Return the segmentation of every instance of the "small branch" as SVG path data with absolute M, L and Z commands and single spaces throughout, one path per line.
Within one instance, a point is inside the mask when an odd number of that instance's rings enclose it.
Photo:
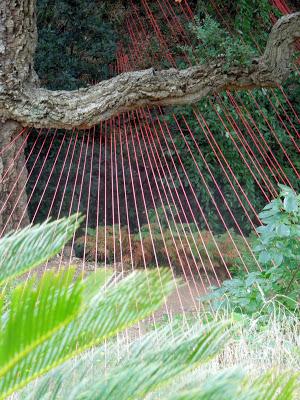
M 288 297 L 288 294 L 292 286 L 292 285 L 296 279 L 297 275 L 299 272 L 299 271 L 297 268 L 292 275 L 292 276 L 289 283 L 288 284 L 287 288 L 286 289 L 286 294 Z
M 52 91 L 25 85 L 19 93 L 0 93 L 0 108 L 3 118 L 16 120 L 25 126 L 67 128 L 79 127 L 86 128 L 120 113 L 136 109 L 145 106 L 181 105 L 195 103 L 207 95 L 227 90 L 238 90 L 262 87 L 275 87 L 284 82 L 290 73 L 291 69 L 290 62 L 294 50 L 292 45 L 296 39 L 300 37 L 300 12 L 282 17 L 272 28 L 264 54 L 261 58 L 252 60 L 251 66 L 234 66 L 225 74 L 222 63 L 199 65 L 182 70 L 173 69 L 158 71 L 151 69 L 124 73 L 116 77 L 93 86 L 75 91 Z

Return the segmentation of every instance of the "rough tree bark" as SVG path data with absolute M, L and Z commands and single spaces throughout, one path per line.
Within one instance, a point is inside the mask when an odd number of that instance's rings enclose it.
M 35 0 L 18 1 L 14 11 L 12 7 L 16 2 L 12 0 L 4 0 L 0 17 L 5 28 L 2 34 L 2 56 L 0 52 L 0 109 L 3 117 L 17 121 L 23 125 L 39 127 L 68 128 L 78 127 L 87 128 L 118 113 L 144 106 L 173 105 L 192 103 L 197 101 L 211 93 L 231 89 L 241 89 L 259 87 L 275 87 L 286 79 L 290 72 L 290 59 L 293 52 L 293 43 L 300 35 L 300 12 L 282 17 L 273 27 L 264 53 L 260 58 L 253 59 L 249 66 L 234 65 L 225 74 L 223 62 L 199 65 L 182 70 L 173 69 L 158 71 L 152 69 L 123 73 L 116 77 L 93 86 L 75 91 L 51 91 L 39 87 L 33 67 L 33 59 L 36 42 L 35 11 Z
M 18 226 L 21 228 L 29 224 L 29 219 L 26 210 L 27 201 L 25 183 L 26 185 L 27 171 L 25 165 L 25 159 L 22 145 L 23 141 L 22 137 L 14 138 L 21 131 L 21 125 L 13 121 L 7 121 L 3 123 L 0 122 L 0 149 L 6 149 L 0 155 L 0 233 L 4 229 L 3 233 L 7 233 Z M 14 140 L 12 147 L 8 144 L 13 140 Z
M 261 58 L 253 60 L 249 67 L 235 66 L 225 73 L 221 62 L 217 64 L 200 65 L 180 71 L 176 69 L 157 71 L 151 69 L 125 73 L 91 87 L 74 91 L 50 91 L 40 87 L 37 75 L 34 70 L 34 56 L 37 39 L 36 14 L 36 0 L 0 0 L 0 122 L 0 137 L 2 142 L 10 141 L 18 126 L 52 127 L 57 128 L 89 127 L 120 112 L 148 105 L 168 105 L 192 103 L 211 93 L 229 89 L 276 86 L 284 81 L 290 72 L 290 60 L 293 50 L 293 42 L 300 37 L 300 12 L 282 17 L 273 27 L 265 52 Z M 6 190 L 13 185 L 15 176 L 19 175 L 20 164 L 16 163 L 12 168 L 10 177 L 5 184 L 0 179 L 1 201 Z M 18 150 L 18 140 L 11 148 L 12 154 Z M 25 190 L 20 200 L 20 204 L 26 204 Z M 5 220 L 10 211 L 4 210 L 1 218 Z M 5 168 L 8 160 L 2 154 L 2 162 Z M 14 215 L 16 220 L 21 219 L 21 215 L 17 210 Z
M 27 1 L 5 0 L 0 2 L 0 98 L 5 93 L 10 93 L 12 100 L 17 101 L 22 87 L 38 86 L 38 79 L 33 67 L 34 55 L 37 38 L 37 34 L 35 10 L 35 1 Z M 29 220 L 26 210 L 27 200 L 25 186 L 27 173 L 23 149 L 19 153 L 22 139 L 13 140 L 16 134 L 22 129 L 22 125 L 9 117 L 4 111 L 6 106 L 1 103 L 0 108 L 0 220 L 0 232 L 5 228 L 5 234 L 18 226 L 22 227 L 28 224 Z M 6 146 L 12 141 L 12 145 Z

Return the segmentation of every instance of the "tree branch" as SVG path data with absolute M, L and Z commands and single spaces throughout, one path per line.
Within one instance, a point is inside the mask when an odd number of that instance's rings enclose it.
M 125 73 L 91 87 L 85 88 L 75 91 L 51 91 L 25 84 L 17 91 L 5 93 L 0 93 L 0 112 L 5 119 L 12 119 L 19 122 L 23 125 L 39 127 L 71 128 L 76 127 L 86 128 L 120 113 L 144 106 L 151 106 L 182 105 L 196 102 L 208 95 L 228 89 L 236 90 L 260 87 L 275 87 L 287 78 L 291 70 L 291 57 L 294 51 L 293 45 L 296 39 L 300 38 L 300 13 L 294 13 L 281 18 L 272 28 L 265 51 L 262 57 L 253 60 L 249 66 L 232 66 L 230 70 L 224 73 L 223 62 L 205 65 L 199 65 L 182 70 L 173 69 L 158 71 L 151 69 Z

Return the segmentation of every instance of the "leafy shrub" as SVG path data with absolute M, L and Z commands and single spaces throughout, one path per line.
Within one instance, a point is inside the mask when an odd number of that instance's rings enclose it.
M 72 1 L 64 0 L 39 0 L 37 4 L 38 42 L 35 58 L 35 67 L 43 85 L 51 89 L 75 89 L 109 77 L 108 65 L 115 60 L 117 33 L 112 18 L 114 8 L 105 2 L 97 0 L 76 0 Z
M 204 10 L 218 20 L 226 28 L 239 34 L 246 43 L 257 46 L 264 46 L 268 37 L 268 33 L 272 25 L 271 15 L 279 16 L 280 14 L 278 10 L 274 4 L 268 0 L 253 0 L 249 1 L 245 0 L 215 0 L 207 5 L 207 1 L 199 0 L 197 2 L 197 15 L 201 14 Z
M 279 197 L 268 203 L 259 215 L 264 224 L 256 229 L 260 235 L 259 242 L 253 249 L 259 254 L 259 260 L 263 265 L 262 271 L 252 272 L 248 275 L 242 274 L 230 281 L 225 281 L 222 287 L 216 289 L 203 299 L 215 301 L 215 307 L 228 306 L 239 309 L 242 313 L 251 314 L 263 309 L 267 312 L 274 304 L 271 300 L 275 299 L 292 311 L 299 310 L 300 299 L 299 295 L 300 283 L 300 195 L 287 186 L 279 185 L 281 190 Z
M 238 37 L 233 37 L 221 27 L 219 23 L 210 16 L 206 16 L 205 19 L 201 20 L 199 18 L 195 17 L 194 23 L 189 24 L 189 29 L 193 39 L 193 42 L 191 46 L 184 46 L 182 50 L 186 51 L 190 60 L 197 64 L 224 62 L 222 68 L 226 71 L 233 65 L 250 65 L 251 61 L 256 53 L 253 48 L 246 44 Z
M 219 199 L 220 194 L 214 183 L 203 160 L 204 158 L 220 188 L 226 197 L 227 202 L 238 224 L 246 235 L 250 234 L 253 229 L 231 186 L 239 193 L 245 208 L 250 216 L 254 213 L 241 194 L 239 188 L 233 179 L 229 182 L 212 150 L 216 145 L 210 145 L 213 137 L 231 168 L 250 203 L 255 210 L 261 210 L 264 206 L 266 201 L 261 188 L 268 194 L 268 188 L 261 176 L 253 166 L 246 151 L 241 145 L 239 139 L 243 136 L 249 150 L 255 154 L 258 161 L 275 186 L 275 181 L 267 167 L 266 162 L 260 154 L 243 121 L 250 125 L 258 139 L 257 129 L 265 140 L 280 166 L 284 174 L 294 188 L 299 189 L 299 180 L 280 146 L 282 146 L 296 169 L 300 169 L 300 160 L 293 143 L 280 122 L 279 117 L 290 126 L 279 105 L 287 103 L 281 91 L 276 89 L 272 92 L 268 90 L 255 90 L 251 92 L 252 98 L 247 90 L 234 95 L 237 101 L 244 104 L 245 108 L 240 106 L 239 112 L 233 106 L 228 96 L 224 94 L 216 98 L 206 98 L 199 102 L 195 108 L 196 114 L 202 116 L 207 123 L 212 135 L 206 136 L 196 118 L 192 107 L 176 107 L 174 112 L 184 135 L 189 144 L 190 150 L 186 146 L 172 114 L 161 117 L 166 121 L 172 134 L 172 140 L 167 138 L 170 151 L 164 146 L 165 155 L 170 162 L 174 161 L 179 172 L 180 178 L 187 191 L 192 207 L 197 207 L 189 190 L 189 184 L 183 169 L 183 165 L 205 215 L 209 215 L 209 222 L 214 233 L 224 233 L 224 228 L 191 157 L 192 153 L 197 165 L 202 172 L 214 199 Z M 296 110 L 300 110 L 299 95 L 299 77 L 293 74 L 285 88 L 288 95 L 292 94 L 293 106 Z M 228 226 L 237 232 L 237 228 L 224 202 L 220 201 L 218 207 Z M 292 112 L 285 107 L 291 122 L 298 128 L 299 124 Z M 174 154 L 172 141 L 174 140 L 182 165 Z M 187 122 L 194 136 L 194 142 L 184 122 L 183 116 Z M 202 228 L 205 228 L 199 212 L 197 222 Z M 176 175 L 174 179 L 176 187 L 180 189 L 180 182 Z M 199 155 L 195 142 L 200 146 L 203 157 Z M 232 126 L 225 116 L 229 114 L 232 121 Z M 240 149 L 240 153 L 235 149 L 234 142 Z M 270 105 L 269 97 L 273 103 L 274 108 Z M 253 219 L 253 223 L 257 223 L 257 219 Z M 242 157 L 248 162 L 248 167 L 245 162 Z M 271 133 L 270 126 L 275 133 Z M 254 120 L 257 130 L 253 125 Z M 267 124 L 264 118 L 268 120 Z

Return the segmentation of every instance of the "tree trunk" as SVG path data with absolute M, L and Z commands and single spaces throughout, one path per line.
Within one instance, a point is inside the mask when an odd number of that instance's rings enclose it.
M 38 85 L 38 79 L 34 69 L 34 56 L 37 38 L 36 15 L 36 0 L 17 1 L 13 0 L 0 0 L 0 95 L 6 92 L 10 92 L 12 97 L 16 97 L 17 93 L 21 92 L 23 87 L 34 86 Z M 22 136 L 14 141 L 9 147 L 8 145 L 22 129 L 21 125 L 12 118 L 5 116 L 6 104 L 1 104 L 0 109 L 0 236 L 14 229 L 23 227 L 29 223 L 27 211 L 26 181 L 27 177 L 27 170 L 25 164 L 24 149 L 21 148 L 23 140 Z
M 26 187 L 27 171 L 25 163 L 24 148 L 21 148 L 24 139 L 22 135 L 14 141 L 11 145 L 9 145 L 22 128 L 18 123 L 11 121 L 0 123 L 0 211 L 0 233 L 4 234 L 18 227 L 25 227 L 29 222 L 27 211 L 27 204 Z

